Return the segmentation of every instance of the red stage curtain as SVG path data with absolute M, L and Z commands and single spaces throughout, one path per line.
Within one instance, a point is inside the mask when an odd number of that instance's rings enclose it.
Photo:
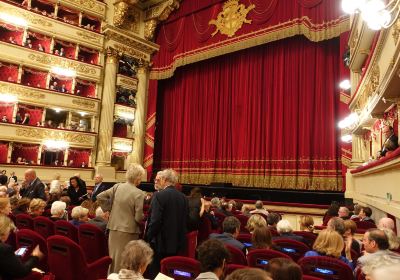
M 18 66 L 1 62 L 0 63 L 0 80 L 2 81 L 17 82 L 18 78 Z
M 187 183 L 231 182 L 236 185 L 278 188 L 288 188 L 318 190 L 342 190 L 340 152 L 338 140 L 339 132 L 336 125 L 339 97 L 337 87 L 339 75 L 339 38 L 317 43 L 310 42 L 306 38 L 298 36 L 187 66 L 177 71 L 172 79 L 159 81 L 155 154 L 155 168 L 175 168 L 181 175 L 181 181 Z
M 30 164 L 36 164 L 37 162 L 39 149 L 39 145 L 33 144 L 22 144 L 14 143 L 13 145 L 13 149 L 11 158 L 11 160 L 14 164 L 20 156 L 21 159 L 27 159 L 25 160 L 32 163 Z
M 3 118 L 1 117 L 6 116 L 8 120 L 9 124 L 10 123 L 12 122 L 12 118 L 13 114 L 14 104 L 6 103 L 0 101 L 0 118 Z
M 88 167 L 89 159 L 91 151 L 86 149 L 81 149 L 69 148 L 68 161 L 69 163 L 72 159 L 73 161 L 73 165 L 70 167 L 82 167 L 82 163 L 85 163 L 85 167 Z
M 156 80 L 149 80 L 148 97 L 148 103 L 146 125 L 145 143 L 144 152 L 144 162 L 143 166 L 147 171 L 147 180 L 151 182 L 151 178 L 153 171 L 154 144 L 155 131 L 156 115 L 157 93 L 158 81 Z
M 10 143 L 4 142 L 0 142 L 0 163 L 7 163 L 8 148 L 9 144 Z
M 126 138 L 127 136 L 127 130 L 128 132 L 127 126 L 126 124 L 114 123 L 113 136 L 113 137 L 117 137 Z

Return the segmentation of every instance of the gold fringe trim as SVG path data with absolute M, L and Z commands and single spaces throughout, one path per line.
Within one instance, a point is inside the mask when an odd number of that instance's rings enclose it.
M 278 160 L 268 159 L 239 159 L 231 158 L 229 159 L 201 159 L 179 160 L 164 160 L 161 162 L 166 163 L 186 163 L 201 162 L 205 163 L 212 162 L 234 162 L 232 161 L 239 162 L 309 162 L 340 162 L 340 159 L 314 159 L 304 158 L 294 159 L 296 158 L 288 159 L 282 159 Z
M 145 139 L 145 143 L 152 148 L 154 148 L 154 140 L 152 139 L 146 134 Z
M 340 94 L 340 102 L 341 102 L 347 105 L 350 103 L 351 97 L 346 94 L 342 92 Z
M 344 155 L 342 155 L 342 164 L 346 166 L 346 167 L 350 167 L 351 165 L 351 158 L 348 157 Z
M 152 166 L 153 162 L 153 154 L 149 155 L 146 159 L 145 157 L 144 162 L 143 164 L 144 168 L 148 168 L 148 167 Z
M 172 77 L 176 68 L 193 63 L 245 49 L 261 45 L 267 43 L 299 35 L 303 35 L 313 42 L 318 42 L 334 38 L 339 36 L 350 29 L 350 20 L 347 16 L 330 22 L 321 24 L 312 24 L 308 17 L 303 17 L 300 19 L 296 19 L 257 31 L 249 33 L 227 40 L 201 48 L 177 55 L 172 64 L 162 68 L 155 69 L 150 72 L 150 79 L 166 79 Z
M 234 185 L 239 186 L 251 187 L 268 188 L 288 189 L 309 190 L 341 191 L 342 191 L 343 180 L 339 177 L 335 178 L 299 176 L 272 176 L 250 175 L 245 176 L 233 174 L 208 174 L 186 173 L 180 173 L 180 182 L 187 184 L 202 184 L 207 185 L 213 182 L 228 182 Z
M 146 130 L 153 126 L 155 124 L 156 120 L 156 112 L 155 112 L 147 119 L 146 124 Z

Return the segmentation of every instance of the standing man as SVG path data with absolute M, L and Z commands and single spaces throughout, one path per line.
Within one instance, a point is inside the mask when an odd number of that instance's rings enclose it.
M 25 171 L 25 187 L 21 188 L 20 193 L 21 197 L 26 197 L 30 199 L 37 198 L 39 198 L 45 201 L 48 199 L 46 199 L 45 190 L 45 186 L 37 176 L 35 170 L 31 169 L 29 169 Z
M 146 239 L 151 245 L 154 251 L 154 259 L 151 265 L 149 278 L 154 279 L 160 270 L 160 262 L 163 258 L 176 255 L 185 248 L 186 242 L 186 225 L 188 217 L 188 201 L 185 195 L 175 189 L 175 185 L 178 181 L 178 177 L 175 171 L 171 169 L 167 169 L 157 173 L 156 181 L 156 188 L 160 188 L 160 191 L 154 194 L 151 203 L 151 213 L 147 228 Z
M 95 184 L 92 194 L 91 198 L 94 203 L 98 197 L 96 196 L 107 189 L 107 187 L 104 183 L 103 185 L 103 177 L 100 173 L 96 174 L 94 178 Z
M 112 263 L 109 270 L 109 273 L 118 273 L 121 268 L 121 263 L 122 259 L 121 255 L 124 250 L 126 244 L 130 241 L 139 239 L 140 229 L 139 225 L 143 219 L 143 205 L 145 194 L 144 192 L 137 188 L 141 181 L 145 173 L 145 171 L 143 167 L 137 164 L 133 164 L 128 167 L 126 174 L 127 183 L 116 184 L 111 188 L 97 195 L 97 201 L 104 212 L 110 211 L 109 221 L 107 227 L 110 230 L 109 235 L 109 254 L 112 259 Z

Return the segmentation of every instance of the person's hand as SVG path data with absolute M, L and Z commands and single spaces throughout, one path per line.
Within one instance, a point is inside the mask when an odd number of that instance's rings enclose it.
M 38 257 L 39 259 L 43 258 L 44 254 L 40 251 L 39 245 L 37 245 L 34 249 L 31 255 L 31 256 Z
M 205 203 L 205 199 L 203 198 L 201 198 L 201 204 L 204 205 Z
M 351 247 L 353 240 L 351 236 L 347 236 L 345 239 L 345 251 L 351 252 L 349 251 L 351 251 Z

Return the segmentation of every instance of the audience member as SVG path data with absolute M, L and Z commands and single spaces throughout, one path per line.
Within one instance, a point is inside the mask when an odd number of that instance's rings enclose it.
M 305 257 L 318 256 L 323 256 L 332 257 L 338 259 L 342 261 L 348 265 L 353 269 L 354 265 L 351 256 L 351 239 L 347 239 L 344 244 L 343 238 L 340 234 L 335 231 L 326 229 L 321 231 L 318 236 L 314 243 L 313 247 L 313 251 L 306 252 Z M 341 255 L 343 248 L 345 248 L 345 253 L 346 257 Z
M 359 213 L 359 214 L 360 221 L 367 221 L 372 223 L 375 224 L 374 220 L 371 217 L 372 213 L 372 209 L 369 207 L 362 207 Z
M 232 209 L 232 204 L 227 203 L 229 202 L 224 201 L 223 203 L 222 201 L 220 208 L 216 209 L 215 211 L 226 216 L 233 216 Z
M 359 254 L 361 253 L 361 242 L 354 238 L 357 228 L 357 226 L 355 222 L 351 220 L 345 220 L 344 222 L 345 232 L 343 235 L 345 241 L 348 238 L 352 239 L 351 249 L 352 249 Z
M 258 227 L 263 227 L 261 228 L 267 227 L 267 223 L 264 217 L 258 214 L 252 214 L 247 221 L 246 227 L 249 232 L 252 233 Z
M 14 44 L 16 44 L 15 38 L 12 36 L 10 36 L 9 39 L 9 43 Z
M 272 241 L 272 235 L 269 229 L 265 226 L 263 227 L 258 227 L 254 228 L 251 239 L 252 245 L 250 249 L 279 249 Z
M 216 239 L 221 241 L 225 244 L 227 244 L 237 248 L 243 251 L 243 253 L 245 248 L 244 244 L 237 240 L 237 238 L 240 232 L 240 226 L 241 226 L 240 222 L 237 218 L 233 216 L 230 216 L 225 218 L 222 225 L 223 229 L 223 233 L 222 234 L 214 233 L 210 234 L 210 238 Z
M 303 216 L 300 216 L 300 230 L 303 231 L 309 232 L 313 233 L 314 229 L 314 221 L 312 217 L 307 215 Z
M 22 117 L 19 111 L 18 113 L 17 111 L 15 123 L 18 124 L 22 124 Z
M 98 173 L 97 173 L 94 178 L 95 184 L 93 191 L 91 195 L 91 199 L 94 203 L 98 197 L 96 196 L 107 189 L 107 187 L 104 183 L 103 185 L 103 178 L 102 174 Z
M 59 201 L 54 201 L 51 206 L 51 211 L 50 209 L 51 215 L 50 219 L 54 221 L 61 220 L 66 220 L 68 217 L 66 210 L 67 205 L 65 202 Z
M 166 169 L 159 174 L 160 178 L 160 186 L 162 190 L 154 194 L 151 203 L 151 213 L 149 219 L 147 228 L 146 239 L 151 245 L 155 252 L 155 256 L 150 269 L 150 276 L 154 278 L 161 268 L 159 267 L 161 259 L 168 256 L 174 256 L 186 246 L 186 239 L 188 210 L 188 201 L 185 195 L 177 190 L 176 190 L 175 186 L 178 182 L 178 175 L 173 169 Z
M 355 204 L 354 207 L 354 214 L 349 218 L 352 219 L 359 220 L 359 214 L 362 208 L 362 206 L 358 204 Z
M 97 195 L 97 201 L 104 212 L 110 211 L 109 221 L 107 227 L 110 231 L 109 236 L 109 253 L 113 261 L 108 271 L 116 273 L 120 271 L 121 267 L 121 256 L 125 246 L 129 241 L 138 239 L 140 232 L 139 224 L 143 218 L 143 210 L 144 192 L 138 189 L 137 187 L 140 183 L 145 173 L 143 167 L 137 164 L 131 164 L 126 171 L 126 183 L 116 184 L 111 188 Z
M 212 210 L 214 210 L 220 207 L 221 205 L 220 199 L 217 197 L 213 197 L 211 200 L 211 207 L 215 209 Z
M 46 201 L 45 188 L 45 186 L 37 176 L 35 170 L 31 169 L 29 169 L 25 171 L 25 180 L 26 186 L 23 186 L 20 191 L 20 195 L 23 197 L 26 197 L 31 199 L 35 198 L 39 198 Z
M 9 216 L 11 213 L 11 205 L 10 200 L 7 196 L 6 198 L 0 198 L 0 215 L 2 215 Z
M 268 273 L 258 268 L 246 268 L 244 269 L 238 269 L 233 272 L 229 275 L 227 276 L 226 280 L 272 280 Z
M 329 229 L 337 232 L 342 236 L 344 235 L 345 231 L 345 227 L 344 222 L 341 218 L 337 217 L 332 217 L 329 221 L 327 225 L 327 229 Z
M 384 255 L 390 255 L 388 238 L 383 230 L 375 229 L 368 229 L 365 233 L 362 241 L 364 248 L 364 255 L 358 259 L 359 266 L 363 266 L 367 261 L 377 256 Z
M 384 217 L 380 219 L 378 223 L 378 228 L 381 229 L 388 228 L 386 229 L 394 230 L 395 228 L 395 224 L 393 220 L 393 219 L 386 217 Z
M 89 210 L 88 209 L 81 206 L 77 206 L 73 208 L 71 213 L 72 221 L 71 219 L 70 223 L 77 227 L 81 226 L 80 225 L 85 223 L 88 222 L 89 218 L 88 217 Z
M 37 46 L 38 51 L 45 52 L 45 49 L 39 42 Z
M 113 280 L 126 279 L 133 280 L 137 280 L 144 279 L 143 274 L 146 270 L 147 266 L 152 262 L 153 255 L 153 251 L 147 243 L 142 240 L 135 240 L 127 243 L 121 255 L 121 268 L 118 273 L 114 273 L 109 275 L 107 279 Z
M 362 268 L 362 270 L 366 277 L 366 279 L 373 280 L 398 280 L 400 273 L 400 256 L 379 255 L 373 258 L 366 262 Z
M 350 212 L 348 208 L 343 206 L 339 208 L 338 213 L 338 217 L 344 220 L 346 220 L 350 219 L 350 215 L 349 217 Z
M 26 276 L 31 273 L 32 268 L 36 266 L 38 262 L 43 256 L 42 252 L 40 251 L 39 246 L 35 246 L 30 257 L 23 263 L 21 259 L 14 252 L 13 248 L 5 243 L 9 236 L 11 231 L 15 230 L 15 227 L 11 220 L 5 215 L 0 215 L 0 278 L 5 279 L 10 279 L 21 278 Z
M 82 182 L 81 181 L 78 176 L 74 176 L 70 178 L 70 184 L 67 190 L 67 193 L 71 200 L 71 205 L 80 205 L 86 198 L 87 200 L 87 193 L 86 186 L 83 186 Z
M 201 189 L 197 187 L 192 189 L 188 198 L 189 211 L 188 226 L 187 224 L 188 230 L 189 232 L 194 231 L 199 229 L 200 223 L 200 219 L 203 215 L 204 214 L 205 200 L 202 198 Z
M 276 239 L 282 238 L 291 239 L 300 242 L 306 243 L 304 238 L 301 236 L 294 234 L 293 233 L 293 229 L 289 221 L 287 220 L 282 220 L 277 223 L 277 231 L 279 235 L 280 236 L 273 238 Z
M 22 124 L 25 125 L 29 125 L 30 123 L 30 115 L 29 113 L 25 113 L 24 118 L 22 121 Z
M 36 198 L 35 198 L 30 201 L 29 210 L 31 217 L 37 217 L 42 215 L 44 211 L 46 206 L 46 202 L 44 200 Z
M 203 216 L 208 219 L 211 223 L 211 228 L 215 230 L 218 229 L 219 225 L 218 219 L 215 217 L 214 213 L 215 212 L 211 210 L 211 202 L 209 201 L 205 201 L 204 204 L 204 211 Z
M 269 262 L 267 266 L 267 271 L 269 271 L 273 280 L 302 280 L 302 271 L 299 265 L 294 262 L 293 260 L 284 258 L 274 258 L 269 261 Z
M 55 173 L 53 179 L 50 184 L 49 193 L 52 194 L 61 194 L 62 189 L 60 181 L 61 175 L 59 173 Z
M 251 215 L 250 211 L 250 207 L 247 205 L 243 205 L 241 209 L 242 215 L 244 215 L 248 217 L 252 216 Z
M 281 217 L 278 213 L 272 212 L 267 216 L 267 221 L 268 227 L 270 230 L 277 231 L 277 225 L 281 218 Z
M 195 280 L 210 280 L 212 279 L 217 280 L 222 278 L 227 260 L 229 257 L 229 253 L 222 242 L 218 240 L 214 239 L 209 239 L 201 244 L 198 248 L 197 252 L 198 254 L 198 259 L 201 265 L 201 272 Z
M 390 145 L 394 147 L 390 150 L 395 150 L 398 146 L 398 137 L 394 134 L 394 130 L 392 126 L 385 126 L 382 131 L 382 133 L 385 137 L 385 140 L 382 146 L 381 152 L 380 150 L 379 152 L 379 156 L 377 157 L 384 157 L 388 151 L 388 150 L 385 145 L 391 142 Z
M 1 118 L 1 122 L 6 123 L 8 123 L 8 119 L 6 115 L 3 115 L 2 120 Z
M 255 206 L 255 210 L 250 211 L 251 214 L 261 214 L 267 216 L 268 216 L 268 211 L 263 208 L 263 202 L 261 200 L 257 200 L 259 201 L 256 201 Z
M 19 214 L 28 214 L 29 207 L 30 203 L 31 200 L 28 198 L 21 198 L 18 202 L 16 207 L 12 212 L 14 216 L 18 215 Z
M 12 178 L 16 184 L 18 182 L 17 177 L 18 176 L 16 176 L 14 171 L 10 172 L 10 174 L 9 180 L 10 182 Z
M 397 250 L 399 247 L 399 239 L 394 231 L 395 229 L 395 225 L 393 219 L 386 217 L 382 218 L 381 218 L 378 223 L 378 229 L 384 230 L 388 238 L 389 244 L 389 249 L 392 250 Z
M 109 219 L 109 212 L 105 212 L 100 208 L 102 207 L 97 207 L 95 214 L 95 218 L 91 219 L 88 223 L 96 226 L 102 230 L 104 232 L 106 232 L 107 228 L 107 224 Z

